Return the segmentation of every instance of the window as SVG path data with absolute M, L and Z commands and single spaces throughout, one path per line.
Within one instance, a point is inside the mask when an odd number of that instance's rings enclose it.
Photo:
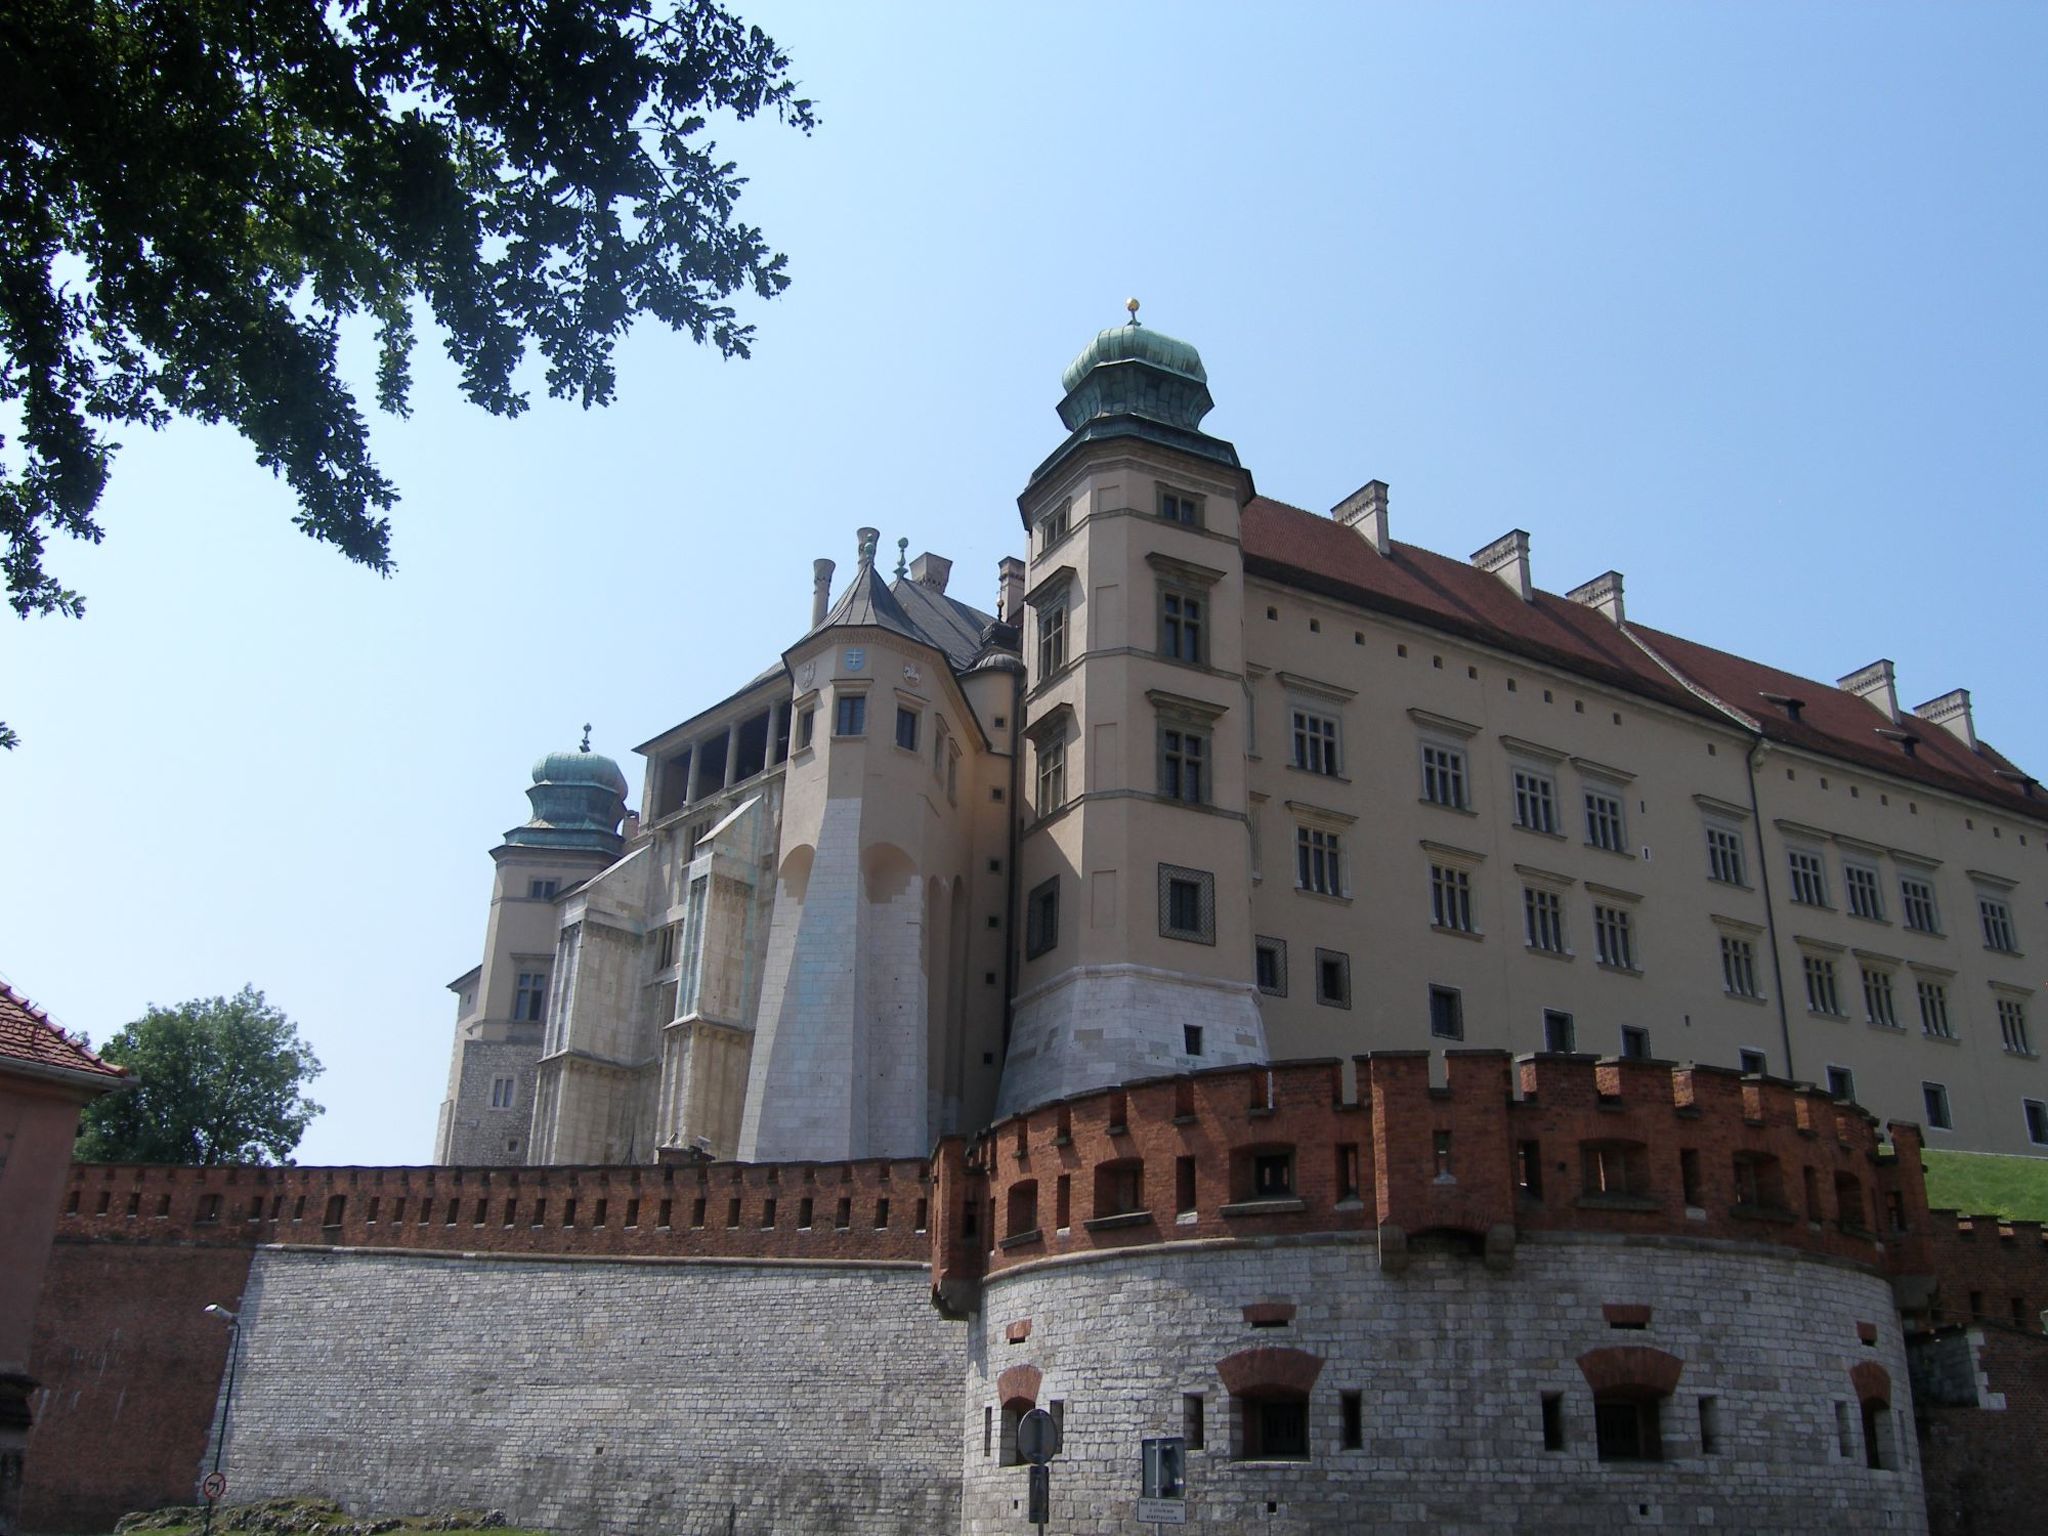
M 1631 971 L 1635 970 L 1631 914 L 1626 909 L 1595 905 L 1594 922 L 1597 960 L 1600 965 Z
M 1285 997 L 1288 993 L 1287 962 L 1287 947 L 1285 941 L 1260 936 L 1255 942 L 1255 977 L 1258 990 L 1269 995 Z
M 2017 949 L 2010 909 L 2005 900 L 1987 896 L 1980 896 L 1978 902 L 1985 947 L 1992 950 L 2016 954 Z
M 1940 932 L 1933 887 L 1927 879 L 1915 876 L 1903 876 L 1900 881 L 1905 925 L 1911 930 L 1933 934 Z
M 1829 1096 L 1838 1100 L 1853 1101 L 1855 1097 L 1853 1072 L 1849 1069 L 1828 1064 L 1826 1068 L 1826 1083 Z
M 1557 833 L 1557 824 L 1554 782 L 1548 774 L 1534 769 L 1517 767 L 1513 773 L 1515 825 L 1549 834 Z
M 1648 1150 L 1642 1142 L 1616 1141 L 1590 1141 L 1581 1143 L 1582 1182 L 1581 1191 L 1583 1198 L 1597 1200 L 1601 1198 L 1634 1200 L 1650 1197 Z
M 1945 984 L 1924 978 L 1917 981 L 1916 988 L 1923 1035 L 1934 1038 L 1953 1039 L 1954 1034 L 1948 1011 Z
M 1723 934 L 1720 938 L 1721 958 L 1725 991 L 1730 995 L 1753 999 L 1761 996 L 1757 983 L 1754 947 L 1749 939 Z
M 1720 1450 L 1721 1431 L 1717 1397 L 1703 1394 L 1698 1400 L 1698 1411 L 1701 1455 L 1717 1455 Z
M 2000 997 L 1996 1003 L 2002 1043 L 2006 1052 L 2022 1055 L 2033 1055 L 2024 1002 L 2018 998 Z
M 1739 1070 L 1744 1076 L 1754 1075 L 1758 1076 L 1767 1075 L 1768 1069 L 1767 1057 L 1764 1052 L 1751 1049 L 1742 1049 L 1739 1053 Z
M 1895 1029 L 1900 1027 L 1896 1012 L 1891 973 L 1866 965 L 1861 968 L 1862 990 L 1867 1020 L 1871 1025 Z
M 1433 744 L 1424 744 L 1422 748 L 1423 780 L 1423 799 L 1429 803 L 1461 810 L 1468 809 L 1465 754 L 1461 749 Z
M 1810 1011 L 1823 1014 L 1836 1015 L 1841 1014 L 1835 962 L 1830 958 L 1805 954 L 1802 958 L 1807 1004 Z
M 516 1099 L 516 1078 L 508 1075 L 499 1075 L 492 1079 L 490 1099 L 490 1106 L 494 1109 L 505 1109 L 513 1107 Z
M 808 749 L 813 745 L 816 710 L 814 706 L 807 706 L 798 714 L 798 736 L 797 745 L 799 750 Z
M 1264 1460 L 1305 1460 L 1309 1454 L 1308 1402 L 1305 1395 L 1273 1393 L 1241 1397 L 1243 1459 Z
M 1435 1037 L 1455 1040 L 1464 1038 L 1464 1027 L 1461 992 L 1453 988 L 1431 985 L 1429 991 L 1430 1032 Z
M 1575 1028 L 1573 1014 L 1557 1010 L 1544 1010 L 1543 1017 L 1544 1051 L 1556 1053 L 1569 1053 L 1575 1050 Z
M 2023 1100 L 2023 1108 L 2028 1138 L 2033 1145 L 2048 1145 L 2048 1105 L 2039 1100 Z
M 1058 935 L 1058 904 L 1059 880 L 1055 877 L 1035 887 L 1027 899 L 1025 951 L 1027 959 L 1039 957 L 1056 946 Z
M 1604 1392 L 1595 1394 L 1595 1424 L 1598 1459 L 1602 1461 L 1654 1461 L 1662 1459 L 1660 1424 L 1660 1400 L 1641 1392 L 1615 1393 Z
M 1565 954 L 1561 899 L 1555 891 L 1533 886 L 1525 886 L 1524 895 L 1526 943 L 1529 948 L 1548 953 Z
M 534 879 L 529 882 L 529 899 L 552 900 L 559 890 L 559 881 L 555 879 Z
M 1953 1128 L 1947 1092 L 1944 1084 L 1923 1081 L 1922 1088 L 1926 1124 L 1931 1128 L 1947 1130 Z
M 1164 937 L 1205 944 L 1215 943 L 1215 916 L 1214 875 L 1209 872 L 1162 863 L 1158 867 L 1158 889 L 1160 934 Z
M 1791 899 L 1794 903 L 1823 907 L 1828 905 L 1824 864 L 1819 854 L 1804 849 L 1792 849 L 1787 852 L 1791 878 Z
M 1048 548 L 1066 536 L 1070 529 L 1072 502 L 1069 498 L 1064 500 L 1040 521 L 1041 548 Z
M 1188 1450 L 1200 1450 L 1205 1448 L 1205 1397 L 1199 1393 L 1183 1394 L 1183 1437 Z
M 1746 884 L 1744 864 L 1744 848 L 1742 835 L 1738 829 L 1709 823 L 1706 830 L 1710 880 L 1740 886 Z
M 1588 789 L 1584 796 L 1588 842 L 1597 847 L 1617 853 L 1628 852 L 1622 802 L 1617 795 L 1608 791 Z
M 1645 1060 L 1650 1059 L 1650 1044 L 1648 1031 L 1645 1027 L 1623 1025 L 1621 1029 L 1621 1055 L 1624 1059 Z
M 1177 726 L 1160 728 L 1160 793 L 1166 798 L 1190 804 L 1206 804 L 1205 783 L 1205 768 L 1207 753 L 1207 738 L 1205 734 Z
M 517 972 L 513 1017 L 515 1021 L 538 1022 L 544 1017 L 548 977 L 547 971 Z
M 1340 839 L 1338 834 L 1317 828 L 1303 826 L 1297 828 L 1297 885 L 1299 889 L 1335 896 L 1343 896 Z
M 1546 1392 L 1541 1394 L 1540 1400 L 1543 1446 L 1546 1451 L 1562 1451 L 1565 1447 L 1563 1394 L 1556 1392 Z
M 899 705 L 896 715 L 896 743 L 898 747 L 915 752 L 918 745 L 919 716 L 917 711 Z
M 1299 709 L 1293 711 L 1293 766 L 1318 774 L 1334 776 L 1339 772 L 1338 747 L 1338 722 L 1330 717 Z
M 1884 912 L 1877 870 L 1869 866 L 1845 862 L 1843 871 L 1850 915 L 1873 920 L 1883 920 Z
M 864 694 L 841 694 L 836 699 L 835 734 L 848 737 L 864 735 L 865 729 L 866 698 Z
M 1037 749 L 1037 810 L 1041 817 L 1049 814 L 1065 802 L 1065 743 L 1063 739 L 1040 740 Z
M 1184 492 L 1162 488 L 1159 493 L 1159 514 L 1164 520 L 1192 527 L 1202 527 L 1202 504 L 1199 498 Z
M 1203 664 L 1205 653 L 1203 642 L 1203 598 L 1170 589 L 1161 593 L 1160 651 L 1166 657 L 1196 665 Z
M 1038 663 L 1041 680 L 1058 671 L 1067 664 L 1067 619 L 1066 604 L 1062 601 L 1041 609 L 1038 615 L 1039 637 Z
M 1348 956 L 1340 952 L 1329 951 L 1318 948 L 1316 952 L 1316 1001 L 1323 1005 L 1344 1008 L 1350 1007 L 1350 992 Z
M 1475 932 L 1469 874 L 1463 869 L 1433 864 L 1431 871 L 1432 922 L 1434 926 L 1459 932 Z

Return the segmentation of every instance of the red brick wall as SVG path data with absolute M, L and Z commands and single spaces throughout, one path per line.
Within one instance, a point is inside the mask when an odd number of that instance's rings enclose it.
M 1915 1321 L 1934 1326 L 1990 1321 L 2033 1333 L 2041 1332 L 2041 1311 L 2048 1306 L 2048 1245 L 2039 1222 L 2004 1222 L 1992 1216 L 1961 1217 L 1945 1209 L 1930 1214 L 1930 1267 L 1938 1282 L 1930 1308 Z
M 1923 1470 L 1931 1536 L 2035 1536 L 2043 1527 L 2043 1509 L 2048 1507 L 2048 1457 L 2042 1454 L 2048 1439 L 2048 1340 L 1986 1326 L 1977 1362 L 1988 1378 L 1989 1390 L 2006 1396 L 2003 1411 L 1924 1404 L 1920 1408 Z

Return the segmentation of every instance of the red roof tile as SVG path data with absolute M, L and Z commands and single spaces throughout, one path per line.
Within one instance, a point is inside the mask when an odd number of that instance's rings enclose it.
M 76 1044 L 50 1023 L 43 1011 L 0 982 L 0 1071 L 12 1063 L 116 1080 L 129 1076 L 125 1069 L 104 1062 L 84 1047 Z

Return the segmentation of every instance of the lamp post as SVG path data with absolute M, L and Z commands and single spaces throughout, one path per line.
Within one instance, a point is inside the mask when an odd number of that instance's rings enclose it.
M 203 1313 L 225 1322 L 231 1330 L 230 1358 L 225 1391 L 222 1398 L 220 1422 L 216 1436 L 212 1471 L 207 1481 L 214 1491 L 208 1492 L 203 1530 L 210 1536 L 214 1508 L 220 1490 L 224 1487 L 220 1470 L 238 1360 L 240 1326 L 238 1314 L 217 1304 L 207 1304 Z

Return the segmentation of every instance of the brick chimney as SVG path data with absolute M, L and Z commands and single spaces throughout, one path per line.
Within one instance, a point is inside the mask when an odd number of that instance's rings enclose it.
M 1567 595 L 1569 600 L 1594 608 L 1618 627 L 1625 622 L 1624 595 L 1624 579 L 1621 573 L 1611 570 L 1570 591 Z
M 1023 560 L 1013 556 L 1005 556 L 999 562 L 999 618 L 1012 625 L 1020 625 L 1026 567 Z
M 1389 487 L 1387 482 L 1375 479 L 1370 481 L 1332 508 L 1331 517 L 1357 530 L 1383 556 L 1390 554 L 1389 503 Z
M 945 592 L 949 578 L 952 562 L 948 559 L 926 551 L 912 561 L 909 568 L 911 579 L 916 583 L 930 587 L 941 594 Z
M 1529 535 L 1525 530 L 1515 529 L 1471 555 L 1471 562 L 1478 568 L 1496 575 L 1525 602 L 1533 601 L 1529 551 Z
M 811 627 L 815 629 L 822 624 L 829 610 L 830 585 L 836 567 L 834 560 L 827 558 L 817 558 L 813 565 L 814 574 L 812 598 Z
M 1896 689 L 1894 664 L 1889 659 L 1880 659 L 1839 679 L 1837 686 L 1872 703 L 1895 724 L 1899 723 L 1900 713 Z
M 1970 694 L 1967 689 L 1957 689 L 1914 707 L 1914 715 L 1947 730 L 1973 752 L 1977 747 Z

